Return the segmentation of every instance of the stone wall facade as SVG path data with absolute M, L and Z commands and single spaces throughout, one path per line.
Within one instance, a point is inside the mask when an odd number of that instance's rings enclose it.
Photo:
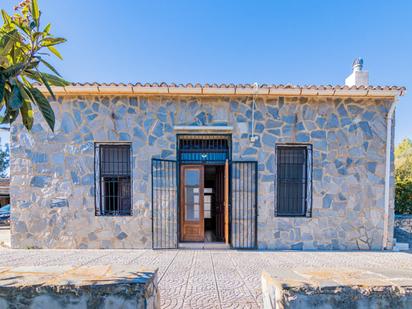
M 174 125 L 232 126 L 232 160 L 258 160 L 258 248 L 263 249 L 343 249 L 381 249 L 383 241 L 386 118 L 391 99 L 307 97 L 258 97 L 255 115 L 255 132 L 259 138 L 254 144 L 250 143 L 252 104 L 251 97 L 113 96 L 64 96 L 52 104 L 56 114 L 56 128 L 53 134 L 37 112 L 34 126 L 31 132 L 26 131 L 19 120 L 11 127 L 11 148 L 12 248 L 151 248 L 151 158 L 176 159 L 176 134 Z M 132 182 L 133 196 L 132 217 L 95 216 L 94 183 L 94 142 L 132 142 L 133 177 Z M 276 143 L 296 143 L 311 144 L 313 148 L 312 201 L 312 217 L 274 217 L 276 204 L 275 195 L 275 147 Z M 393 230 L 393 185 L 390 208 L 389 232 Z

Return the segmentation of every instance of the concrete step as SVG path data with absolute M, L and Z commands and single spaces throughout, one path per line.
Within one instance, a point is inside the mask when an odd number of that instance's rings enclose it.
M 180 242 L 179 245 L 179 249 L 198 249 L 215 250 L 213 249 L 220 250 L 225 250 L 230 249 L 230 245 L 222 242 Z
M 394 247 L 393 250 L 396 251 L 409 251 L 409 243 L 404 243 L 396 242 Z

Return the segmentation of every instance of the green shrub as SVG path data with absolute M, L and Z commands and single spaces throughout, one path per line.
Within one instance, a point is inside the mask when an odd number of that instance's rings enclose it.
M 400 214 L 412 214 L 412 141 L 409 139 L 404 139 L 397 147 L 395 150 L 395 175 L 396 179 L 395 196 L 395 213 Z
M 395 212 L 398 214 L 412 214 L 412 180 L 406 180 L 400 181 L 402 180 L 398 181 L 397 180 L 395 191 Z

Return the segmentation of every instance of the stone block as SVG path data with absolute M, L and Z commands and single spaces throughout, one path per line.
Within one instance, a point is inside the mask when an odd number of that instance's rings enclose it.
M 294 124 L 296 121 L 296 115 L 284 115 L 286 116 L 282 116 L 282 121 L 288 124 Z
M 296 130 L 299 131 L 304 131 L 306 130 L 305 126 L 303 122 L 300 122 L 296 124 Z
M 36 176 L 32 177 L 30 184 L 33 187 L 43 188 L 48 185 L 49 185 L 51 181 L 51 177 L 47 176 Z
M 63 113 L 62 117 L 60 130 L 61 130 L 65 133 L 69 133 L 76 129 L 76 125 L 73 118 L 70 113 L 66 112 L 64 113 Z
M 120 233 L 116 236 L 118 238 L 116 239 L 122 240 L 126 239 L 128 236 L 129 235 L 124 232 L 122 232 Z
M 310 141 L 310 138 L 308 133 L 298 133 L 296 136 L 296 142 L 302 143 L 306 143 Z
M 32 162 L 37 164 L 40 163 L 46 163 L 48 162 L 48 158 L 46 153 L 38 153 L 36 152 L 31 154 L 32 160 Z
M 325 139 L 326 137 L 326 131 L 322 130 L 316 130 L 311 132 L 311 136 L 312 138 L 321 139 Z
M 275 147 L 276 139 L 276 137 L 270 134 L 264 133 L 262 139 L 263 144 L 267 146 L 274 147 Z
M 68 200 L 66 199 L 52 199 L 50 203 L 50 208 L 57 208 L 68 207 L 69 205 Z
M 243 153 L 244 156 L 251 155 L 253 155 L 257 153 L 257 149 L 249 147 L 250 148 L 245 149 Z
M 55 309 L 72 308 L 141 308 L 155 309 L 160 308 L 160 296 L 158 292 L 157 269 L 146 269 L 136 266 L 106 265 L 108 266 L 90 266 L 72 267 L 68 266 L 50 267 L 45 266 L 39 267 L 18 267 L 1 269 L 0 300 L 0 308 L 51 308 Z M 23 278 L 16 281 L 12 278 Z M 98 279 L 95 274 L 99 274 Z
M 269 106 L 267 108 L 268 112 L 274 119 L 278 119 L 279 117 L 279 109 L 277 107 Z
M 326 124 L 326 119 L 323 117 L 318 117 L 316 120 L 316 122 L 319 128 L 324 128 L 325 122 Z
M 376 162 L 368 162 L 367 165 L 367 169 L 369 172 L 374 174 L 376 172 L 376 168 L 377 164 Z
M 157 123 L 154 128 L 152 134 L 157 137 L 159 137 L 163 136 L 163 124 L 161 122 L 157 122 Z
M 54 164 L 59 165 L 63 165 L 64 163 L 64 153 L 55 153 L 51 155 L 51 162 Z
M 368 139 L 369 139 L 373 138 L 373 134 L 371 129 L 367 121 L 362 121 L 358 124 L 359 126 L 363 132 L 365 137 Z
M 339 122 L 338 117 L 334 114 L 330 114 L 326 123 L 326 129 L 338 128 L 339 126 Z
M 322 207 L 325 208 L 330 208 L 333 200 L 333 196 L 330 194 L 326 194 L 323 198 L 323 203 Z
M 83 177 L 82 176 L 81 184 L 85 186 L 88 185 L 92 185 L 94 184 L 94 180 L 95 178 L 93 174 L 89 174 L 87 175 Z
M 397 308 L 404 309 L 412 307 L 412 283 L 410 279 L 411 271 L 403 272 L 401 271 L 390 273 L 377 269 L 371 270 L 352 268 L 337 267 L 333 268 L 321 267 L 312 268 L 308 267 L 299 267 L 288 269 L 271 269 L 262 273 L 262 288 L 263 308 L 267 309 L 280 308 L 306 308 L 310 309 L 331 307 L 339 309 L 354 308 Z M 402 289 L 392 287 L 394 279 Z M 331 247 L 337 247 L 338 243 L 334 241 Z

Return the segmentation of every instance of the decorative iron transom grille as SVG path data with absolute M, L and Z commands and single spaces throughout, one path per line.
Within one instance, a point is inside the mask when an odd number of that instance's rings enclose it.
M 96 164 L 96 205 L 96 215 L 131 215 L 131 149 L 130 145 L 121 144 L 117 145 L 113 144 L 109 145 L 96 144 L 95 152 Z
M 178 159 L 187 163 L 192 162 L 203 162 L 224 163 L 226 159 L 230 159 L 230 141 L 229 136 L 223 135 L 185 135 L 181 136 L 178 136 Z

